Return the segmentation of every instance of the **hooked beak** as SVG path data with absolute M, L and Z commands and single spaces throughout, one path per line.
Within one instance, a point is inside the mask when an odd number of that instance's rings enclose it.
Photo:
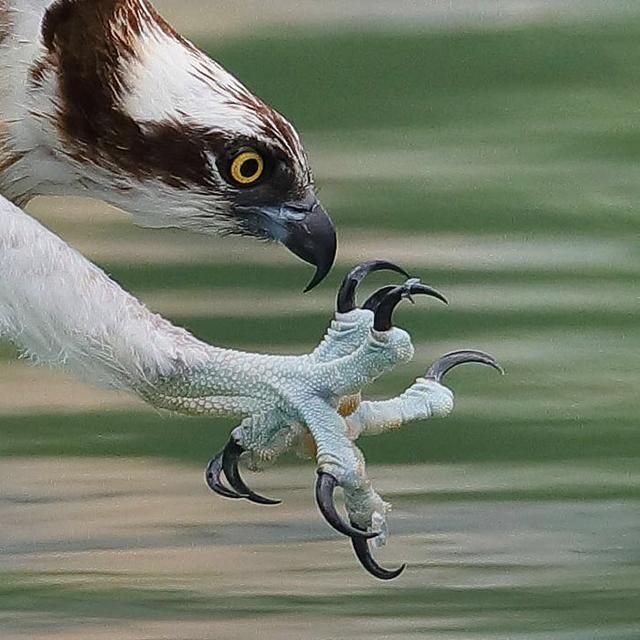
M 268 234 L 288 248 L 291 252 L 306 262 L 316 267 L 316 273 L 304 291 L 307 292 L 321 282 L 329 272 L 334 262 L 337 246 L 336 232 L 332 221 L 313 193 L 299 201 L 286 203 L 278 207 L 265 207 L 260 210 L 262 220 Z

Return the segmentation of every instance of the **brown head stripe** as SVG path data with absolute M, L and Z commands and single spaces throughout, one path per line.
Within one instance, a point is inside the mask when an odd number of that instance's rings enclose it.
M 128 90 L 127 78 L 123 76 L 123 63 L 137 56 L 137 42 L 143 28 L 158 29 L 193 50 L 193 46 L 176 33 L 155 11 L 146 0 L 56 0 L 47 11 L 42 28 L 42 37 L 49 54 L 32 68 L 31 79 L 38 83 L 51 68 L 57 73 L 59 80 L 60 102 L 58 117 L 58 127 L 71 155 L 81 161 L 89 161 L 141 178 L 149 177 L 160 179 L 173 186 L 211 188 L 212 174 L 206 152 L 222 150 L 230 142 L 222 131 L 203 131 L 188 122 L 140 123 L 121 110 L 119 97 Z M 299 159 L 305 167 L 304 153 L 292 128 L 279 114 L 241 86 L 227 88 L 230 100 L 256 114 L 260 124 L 256 134 L 263 134 L 269 139 L 283 142 L 291 159 Z M 215 66 L 203 65 L 212 82 L 218 82 L 213 73 Z
M 8 0 L 0 0 L 0 45 L 8 35 L 9 31 L 9 26 L 8 4 Z
M 140 178 L 149 177 L 158 178 L 174 186 L 198 185 L 208 187 L 211 174 L 204 151 L 201 132 L 179 123 L 156 124 L 143 127 L 118 108 L 118 95 L 127 88 L 121 72 L 123 60 L 136 57 L 135 41 L 140 35 L 142 22 L 152 17 L 155 26 L 174 37 L 178 37 L 172 29 L 161 20 L 145 0 L 58 0 L 47 10 L 42 29 L 43 41 L 54 61 L 59 78 L 61 98 L 59 129 L 72 155 L 82 160 L 90 160 Z

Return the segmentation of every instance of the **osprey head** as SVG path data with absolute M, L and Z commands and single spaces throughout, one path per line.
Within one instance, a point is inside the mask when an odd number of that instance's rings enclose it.
M 315 265 L 318 271 L 308 288 L 314 286 L 331 270 L 337 246 L 333 224 L 316 198 L 311 171 L 298 134 L 286 119 L 253 95 L 227 71 L 174 31 L 145 0 L 55 0 L 47 9 L 41 26 L 41 48 L 31 68 L 29 86 L 33 113 L 40 120 L 39 135 L 46 138 L 49 155 L 64 163 L 75 192 L 93 195 L 130 211 L 142 226 L 178 227 L 206 233 L 240 234 L 279 241 L 304 260 Z M 45 179 L 41 191 L 56 192 Z

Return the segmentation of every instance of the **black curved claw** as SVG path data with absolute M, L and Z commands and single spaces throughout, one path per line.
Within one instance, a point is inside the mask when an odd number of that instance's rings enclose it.
M 228 481 L 232 488 L 240 494 L 240 496 L 254 503 L 265 505 L 276 505 L 281 503 L 281 500 L 276 500 L 262 496 L 252 491 L 245 483 L 240 475 L 238 467 L 238 462 L 240 457 L 245 450 L 232 437 L 225 447 L 222 453 L 222 467 Z
M 407 298 L 411 299 L 412 295 L 420 294 L 432 296 L 447 304 L 448 302 L 444 295 L 433 288 L 423 284 L 416 280 L 411 280 L 403 285 L 394 288 L 382 298 L 375 310 L 374 323 L 374 329 L 377 331 L 387 331 L 391 329 L 393 325 L 393 312 L 402 299 Z
M 364 569 L 376 578 L 383 580 L 390 580 L 398 577 L 405 569 L 407 565 L 403 563 L 401 566 L 393 570 L 389 570 L 382 567 L 377 563 L 371 554 L 367 540 L 360 536 L 351 538 L 352 546 L 357 557 Z M 352 522 L 352 526 L 357 529 L 362 530 Z
M 394 271 L 403 275 L 408 278 L 409 274 L 402 268 L 395 264 L 385 260 L 373 260 L 361 264 L 353 268 L 345 277 L 339 289 L 337 297 L 336 308 L 339 313 L 348 313 L 356 308 L 356 293 L 358 287 L 367 275 L 373 272 L 383 270 Z
M 326 472 L 318 471 L 318 475 L 316 483 L 315 492 L 318 508 L 329 525 L 341 533 L 352 538 L 360 538 L 364 540 L 375 537 L 379 534 L 374 532 L 369 533 L 353 527 L 346 523 L 337 512 L 333 499 L 333 494 L 335 489 L 338 485 L 336 478 Z
M 245 496 L 237 493 L 227 488 L 222 482 L 220 477 L 223 470 L 222 461 L 224 452 L 220 452 L 209 462 L 205 471 L 205 479 L 207 484 L 211 490 L 224 497 L 235 499 L 245 498 Z
M 362 305 L 362 309 L 366 309 L 374 312 L 384 297 L 394 289 L 395 289 L 397 285 L 389 285 L 381 288 L 372 293 Z
M 425 377 L 440 383 L 449 371 L 459 365 L 467 363 L 477 363 L 484 364 L 493 368 L 504 375 L 504 370 L 497 360 L 490 355 L 481 351 L 469 350 L 459 350 L 461 351 L 452 352 L 445 355 L 432 364 L 426 372 Z

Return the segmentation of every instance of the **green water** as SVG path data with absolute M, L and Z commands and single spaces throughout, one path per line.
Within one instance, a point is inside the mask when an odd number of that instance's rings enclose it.
M 404 263 L 452 298 L 449 310 L 425 303 L 399 313 L 400 323 L 412 332 L 419 349 L 415 362 L 375 385 L 374 396 L 398 392 L 441 351 L 468 346 L 489 349 L 509 371 L 503 379 L 473 368 L 450 376 L 459 402 L 451 418 L 361 442 L 380 491 L 385 492 L 385 475 L 375 474 L 376 464 L 426 465 L 419 489 L 391 495 L 400 515 L 395 530 L 410 537 L 440 535 L 413 558 L 409 577 L 384 586 L 362 578 L 350 564 L 343 569 L 345 582 L 358 581 L 353 591 L 289 592 L 287 568 L 282 569 L 282 588 L 263 593 L 255 584 L 213 596 L 178 575 L 170 588 L 153 584 L 154 566 L 145 576 L 122 578 L 116 588 L 98 574 L 61 589 L 58 576 L 20 572 L 20 541 L 12 539 L 3 552 L 8 572 L 0 587 L 0 617 L 13 632 L 27 633 L 30 612 L 49 614 L 60 624 L 97 620 L 212 620 L 260 620 L 277 635 L 279 621 L 294 614 L 318 621 L 307 637 L 340 637 L 322 630 L 323 616 L 345 620 L 345 637 L 501 638 L 634 639 L 640 638 L 640 430 L 637 423 L 640 338 L 638 330 L 640 255 L 638 248 L 640 185 L 640 19 L 632 16 L 626 22 L 571 23 L 437 34 L 346 32 L 340 35 L 306 32 L 284 38 L 242 39 L 207 48 L 260 95 L 291 117 L 303 132 L 317 171 L 322 197 L 343 235 L 342 248 L 353 251 L 376 236 L 399 240 L 425 256 L 417 267 Z M 58 456 L 149 457 L 191 465 L 195 475 L 234 425 L 225 420 L 200 420 L 117 412 L 2 418 L 0 455 L 18 457 Z M 124 286 L 143 296 L 163 288 L 235 287 L 238 295 L 299 291 L 306 275 L 296 263 L 260 267 L 210 262 L 167 266 L 158 264 L 103 264 Z M 318 342 L 331 312 L 292 314 L 285 308 L 264 317 L 172 317 L 198 335 L 217 344 L 259 349 L 266 344 L 281 351 Z M 283 529 L 254 525 L 264 547 L 281 548 Z M 433 465 L 464 468 L 464 483 L 452 472 L 435 491 L 431 485 Z M 309 530 L 333 540 L 313 518 L 306 529 L 292 529 L 292 545 L 309 541 Z M 323 290 L 335 288 L 348 261 L 344 259 Z M 308 580 L 321 582 L 329 568 L 309 567 Z M 428 257 L 443 244 L 452 249 L 439 260 Z M 310 479 L 307 467 L 300 471 L 300 491 Z M 402 260 L 402 249 L 385 256 Z M 424 247 L 411 246 L 413 232 Z

